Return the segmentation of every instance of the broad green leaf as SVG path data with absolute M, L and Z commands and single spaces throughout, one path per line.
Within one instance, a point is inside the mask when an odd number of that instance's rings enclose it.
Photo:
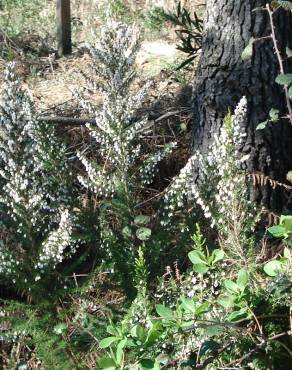
M 130 338 L 127 339 L 126 347 L 129 348 L 134 348 L 138 346 L 137 341 Z
M 110 345 L 118 340 L 118 338 L 114 336 L 110 336 L 112 337 L 108 337 L 103 339 L 99 342 L 99 347 L 103 349 L 108 348 Z
M 148 333 L 145 344 L 148 346 L 149 346 L 155 343 L 158 338 L 159 338 L 161 334 L 160 329 L 160 324 L 158 323 L 154 323 L 154 324 L 150 329 L 148 332 Z
M 116 367 L 115 361 L 112 358 L 108 357 L 103 357 L 99 359 L 98 362 L 99 367 L 100 367 L 105 370 L 114 370 Z
M 225 319 L 228 321 L 236 321 L 246 317 L 246 318 L 249 317 L 249 312 L 247 307 L 244 307 L 239 310 L 233 312 Z
M 274 260 L 269 262 L 264 265 L 264 270 L 266 274 L 272 277 L 274 277 L 280 272 L 283 270 L 283 265 L 280 261 L 276 260 Z
M 265 121 L 264 121 L 258 124 L 256 128 L 256 130 L 261 130 L 265 129 L 269 121 L 267 120 Z
M 292 50 L 288 47 L 286 47 L 286 53 L 288 57 L 288 58 L 292 57 Z
M 125 226 L 122 230 L 122 234 L 127 238 L 130 238 L 132 236 L 132 232 L 129 226 Z
M 224 307 L 228 309 L 229 308 L 233 307 L 234 305 L 234 297 L 231 295 L 226 295 L 224 296 L 220 296 L 218 299 L 218 303 Z
M 133 326 L 130 332 L 131 336 L 134 337 L 138 337 L 137 330 L 138 325 L 134 325 L 136 326 Z
M 285 85 L 289 86 L 292 82 L 292 74 L 281 74 L 277 76 L 275 81 L 277 81 L 275 82 L 281 85 Z
M 106 329 L 107 333 L 108 333 L 114 336 L 117 334 L 117 331 L 114 326 L 110 325 L 109 326 L 108 325 Z
M 276 226 L 272 226 L 268 228 L 268 232 L 272 235 L 277 238 L 284 237 L 286 229 L 285 228 L 285 227 L 278 225 L 274 225 Z
M 151 229 L 144 227 L 139 228 L 136 232 L 136 235 L 139 240 L 144 241 L 148 240 L 150 238 L 152 231 L 151 233 Z
M 169 308 L 161 304 L 157 304 L 156 307 L 155 305 L 156 311 L 160 317 L 167 319 L 172 319 L 173 317 L 173 311 Z
M 289 259 L 285 257 L 281 257 L 279 260 L 282 264 L 282 267 L 284 271 L 285 266 L 289 260 Z
M 286 233 L 292 233 L 292 215 L 282 215 L 280 218 L 280 225 L 284 227 L 286 231 Z
M 194 250 L 194 251 L 189 252 L 188 255 L 189 258 L 193 264 L 207 264 L 205 255 L 202 252 Z
M 213 260 L 212 264 L 214 264 L 219 261 L 223 259 L 225 254 L 223 250 L 221 249 L 215 249 L 212 254 Z
M 241 55 L 242 60 L 245 61 L 246 61 L 252 58 L 253 52 L 253 46 L 255 39 L 253 38 L 252 37 L 249 41 L 248 45 L 246 46 Z
M 147 333 L 145 329 L 140 325 L 137 325 L 136 333 L 138 338 L 141 342 L 144 342 L 145 341 L 147 337 Z
M 122 340 L 118 343 L 117 347 L 116 356 L 118 365 L 119 363 L 120 365 L 123 359 L 124 354 L 123 350 L 127 342 L 127 338 L 126 338 Z
M 225 286 L 228 291 L 232 294 L 236 293 L 236 294 L 241 292 L 241 290 L 239 286 L 234 282 L 231 280 L 226 280 L 224 283 Z
M 137 225 L 145 225 L 149 223 L 150 219 L 150 217 L 146 215 L 139 215 L 135 217 L 134 222 Z
M 210 267 L 205 264 L 194 264 L 193 266 L 193 270 L 198 273 L 204 274 L 204 273 L 208 272 L 209 268 Z
M 196 316 L 199 316 L 207 311 L 208 306 L 209 308 L 209 304 L 207 301 L 203 303 L 196 308 Z
M 279 115 L 280 111 L 276 109 L 272 108 L 269 113 L 270 118 L 272 122 L 277 122 L 279 119 Z
M 245 269 L 241 269 L 238 274 L 237 281 L 237 285 L 239 285 L 244 291 L 244 289 L 246 286 L 248 282 L 248 273 Z
M 185 321 L 181 324 L 181 328 L 184 330 L 187 330 L 194 326 L 194 320 L 188 320 L 190 321 Z
M 181 300 L 182 303 L 181 306 L 184 310 L 194 314 L 196 314 L 196 307 L 194 301 L 192 299 L 184 297 L 182 297 Z

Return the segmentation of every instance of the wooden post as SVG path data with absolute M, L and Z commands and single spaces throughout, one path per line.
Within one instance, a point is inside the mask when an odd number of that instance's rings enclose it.
M 57 28 L 58 50 L 58 55 L 61 56 L 69 54 L 72 52 L 71 33 L 71 23 L 70 0 L 57 0 Z

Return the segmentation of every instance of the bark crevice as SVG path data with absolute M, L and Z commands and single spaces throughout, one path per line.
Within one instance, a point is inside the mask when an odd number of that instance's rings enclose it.
M 281 115 L 285 115 L 287 111 L 282 87 L 275 83 L 275 79 L 280 71 L 271 40 L 260 41 L 255 44 L 253 58 L 249 61 L 242 61 L 241 54 L 251 37 L 258 38 L 268 36 L 271 31 L 267 12 L 263 10 L 251 11 L 256 8 L 264 7 L 267 1 L 257 0 L 247 0 L 243 1 L 231 0 L 208 0 L 204 29 L 202 53 L 194 86 L 193 104 L 194 118 L 193 144 L 194 149 L 198 149 L 203 153 L 207 152 L 214 133 L 219 131 L 224 121 L 225 116 L 229 109 L 233 110 L 243 95 L 247 97 L 249 107 L 246 127 L 248 136 L 242 150 L 244 154 L 250 154 L 251 158 L 247 170 L 251 172 L 260 172 L 279 181 L 285 181 L 287 172 L 292 169 L 292 128 L 289 122 L 284 119 L 262 131 L 256 131 L 256 126 L 261 122 L 267 119 L 271 108 L 279 109 Z M 279 46 L 283 54 L 286 46 L 292 44 L 292 14 L 280 9 L 275 16 Z M 263 204 L 275 211 L 283 211 L 288 206 L 285 194 L 281 189 L 272 192 L 268 187 L 264 189 L 258 189 L 256 195 Z M 290 72 L 292 68 L 292 59 L 285 61 L 286 72 Z

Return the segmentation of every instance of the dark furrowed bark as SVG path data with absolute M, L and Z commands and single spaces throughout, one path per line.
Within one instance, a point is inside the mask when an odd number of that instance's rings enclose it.
M 275 55 L 272 41 L 268 39 L 257 41 L 254 46 L 254 53 L 252 59 L 248 61 L 242 61 L 241 54 L 251 37 L 258 38 L 270 35 L 271 31 L 268 14 L 265 10 L 252 10 L 259 7 L 265 7 L 267 0 L 208 0 L 204 30 L 202 54 L 194 87 L 194 126 L 193 147 L 203 152 L 207 151 L 213 136 L 221 127 L 228 109 L 234 109 L 242 96 L 246 96 L 248 101 L 247 134 L 246 142 L 242 150 L 244 154 L 250 154 L 250 160 L 247 170 L 251 172 L 258 171 L 280 181 L 284 181 L 288 171 L 292 169 L 292 127 L 287 119 L 282 119 L 277 123 L 271 124 L 264 130 L 256 131 L 256 126 L 268 118 L 270 109 L 275 108 L 280 110 L 280 116 L 287 115 L 287 110 L 283 88 L 274 82 L 279 72 L 279 65 Z M 274 17 L 281 54 L 285 57 L 285 47 L 292 45 L 292 13 L 278 9 Z M 272 210 L 280 212 L 287 208 L 287 196 L 282 189 L 273 190 L 268 187 L 256 190 L 255 195 L 259 201 Z M 292 58 L 285 60 L 286 72 L 292 71 Z

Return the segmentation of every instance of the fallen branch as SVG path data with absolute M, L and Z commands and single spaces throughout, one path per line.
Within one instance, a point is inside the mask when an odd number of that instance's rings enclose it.
M 70 126 L 84 126 L 88 123 L 91 124 L 95 124 L 95 119 L 91 118 L 82 118 L 62 117 L 42 116 L 41 115 L 40 120 L 41 120 L 48 123 L 57 124 L 62 124 Z
M 76 118 L 70 117 L 50 116 L 39 116 L 40 120 L 41 120 L 48 123 L 57 124 L 62 124 L 70 126 L 84 126 L 88 123 L 91 124 L 95 124 L 95 118 Z M 158 122 L 176 115 L 180 113 L 184 113 L 189 111 L 188 107 L 182 109 L 165 113 L 162 115 L 156 116 L 158 115 L 153 112 L 149 112 L 148 115 L 148 120 L 150 121 L 154 121 L 154 123 Z M 139 118 L 134 116 L 133 121 L 134 123 Z

